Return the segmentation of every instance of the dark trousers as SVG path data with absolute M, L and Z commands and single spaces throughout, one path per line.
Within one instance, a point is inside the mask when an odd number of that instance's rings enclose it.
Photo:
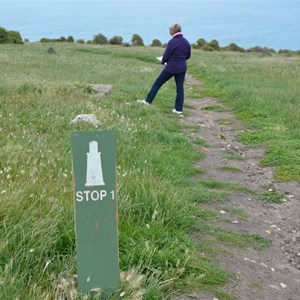
M 163 70 L 152 85 L 151 89 L 146 98 L 147 103 L 152 103 L 157 93 L 161 86 L 171 78 L 174 76 L 176 84 L 176 90 L 175 109 L 178 111 L 183 111 L 184 97 L 184 81 L 186 72 L 175 74 L 170 73 L 164 70 Z

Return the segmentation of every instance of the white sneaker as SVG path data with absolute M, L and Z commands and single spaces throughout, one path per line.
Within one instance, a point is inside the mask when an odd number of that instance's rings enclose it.
M 143 99 L 141 100 L 137 100 L 137 102 L 145 105 L 149 105 L 149 103 Z
M 172 110 L 173 113 L 178 115 L 182 115 L 184 113 L 182 111 L 178 111 L 175 109 Z

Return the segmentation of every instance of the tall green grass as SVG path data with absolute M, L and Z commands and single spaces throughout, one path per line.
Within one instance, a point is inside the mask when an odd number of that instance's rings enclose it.
M 162 87 L 153 105 L 144 107 L 136 103 L 136 99 L 144 98 L 161 68 L 154 57 L 162 54 L 163 49 L 142 47 L 122 48 L 124 47 L 60 44 L 43 44 L 34 43 L 21 46 L 5 45 L 0 46 L 1 81 L 0 86 L 0 299 L 57 299 L 62 296 L 68 299 L 82 299 L 75 291 L 76 286 L 75 241 L 70 136 L 71 131 L 104 130 L 115 130 L 117 137 L 117 174 L 119 209 L 120 264 L 122 275 L 122 294 L 124 299 L 169 299 L 175 292 L 196 289 L 213 290 L 224 283 L 229 275 L 227 271 L 216 266 L 210 256 L 214 242 L 263 248 L 268 242 L 259 236 L 233 234 L 207 224 L 210 219 L 218 217 L 213 213 L 199 208 L 199 204 L 213 200 L 226 201 L 229 191 L 243 188 L 224 183 L 221 187 L 226 187 L 226 192 L 218 192 L 219 182 L 200 181 L 192 183 L 189 179 L 204 172 L 193 167 L 195 161 L 202 157 L 195 144 L 185 136 L 176 116 L 171 113 L 175 95 L 175 84 L 171 81 Z M 276 132 L 271 125 L 279 120 L 274 104 L 271 111 L 266 110 L 257 112 L 258 98 L 252 97 L 252 91 L 242 79 L 245 75 L 243 67 L 249 73 L 253 72 L 252 86 L 261 86 L 260 76 L 255 77 L 255 73 L 264 74 L 273 66 L 277 70 L 280 64 L 292 83 L 298 70 L 296 59 L 262 58 L 254 56 L 195 52 L 189 64 L 191 72 L 206 80 L 206 92 L 226 96 L 227 102 L 234 107 L 252 129 L 257 129 L 241 137 L 244 141 L 254 142 L 250 135 L 257 134 L 260 140 L 267 141 L 269 154 L 263 161 L 268 164 L 275 144 L 274 133 L 291 149 L 296 145 L 296 119 L 293 126 L 287 120 L 292 117 L 286 113 Z M 101 123 L 98 127 L 83 124 L 73 125 L 68 124 L 75 116 L 82 113 L 94 113 Z M 98 100 L 89 87 L 89 83 L 113 84 L 114 90 L 106 97 Z M 210 244 L 206 238 L 199 244 L 190 235 L 196 230 L 214 241 Z M 243 104 L 249 92 L 253 101 L 252 109 Z M 58 54 L 52 56 L 46 52 L 49 46 L 53 46 Z M 281 156 L 277 156 L 283 163 L 277 166 L 284 170 L 285 162 Z M 186 94 L 195 97 L 199 87 Z M 296 105 L 288 109 L 296 113 Z M 289 150 L 291 158 L 297 153 Z M 259 68 L 261 60 L 266 68 Z M 284 127 L 286 135 L 279 135 Z M 291 93 L 298 92 L 295 86 Z M 272 134 L 266 138 L 269 129 Z M 291 69 L 296 72 L 289 76 Z M 262 119 L 266 122 L 253 122 Z
M 185 137 L 176 117 L 171 114 L 174 98 L 174 82 L 169 82 L 161 91 L 156 105 L 145 107 L 136 103 L 136 99 L 144 97 L 161 68 L 154 58 L 161 53 L 161 49 L 126 49 L 118 47 L 99 47 L 83 45 L 54 45 L 57 55 L 48 55 L 47 50 L 49 45 L 27 44 L 21 47 L 8 45 L 1 46 L 0 125 L 0 293 L 0 299 L 52 299 L 64 296 L 68 299 L 81 298 L 74 290 L 76 283 L 74 218 L 70 142 L 70 132 L 80 130 L 115 130 L 117 135 L 117 174 L 119 203 L 120 265 L 122 273 L 122 293 L 124 299 L 142 298 L 151 299 L 164 299 L 179 290 L 184 290 L 194 285 L 208 287 L 225 282 L 228 273 L 214 265 L 212 261 L 199 255 L 196 243 L 188 234 L 198 222 L 205 218 L 205 211 L 199 210 L 198 205 L 204 195 L 205 199 L 216 198 L 217 192 L 212 192 L 203 186 L 199 189 L 192 187 L 188 177 L 201 172 L 192 167 L 193 162 L 201 157 L 195 146 Z M 80 113 L 94 113 L 102 124 L 96 128 L 90 125 L 69 125 L 70 121 Z M 88 87 L 89 83 L 113 84 L 114 88 L 107 98 L 97 99 Z
M 246 125 L 248 130 L 240 134 L 240 138 L 244 143 L 254 146 L 263 144 L 266 148 L 266 154 L 262 161 L 262 165 L 276 167 L 276 177 L 281 180 L 300 180 L 300 150 L 299 146 L 300 130 L 300 56 L 288 57 L 278 55 L 266 56 L 259 54 L 217 53 L 207 53 L 199 51 L 194 51 L 191 67 L 191 71 L 206 82 L 206 93 L 220 97 L 235 110 L 238 116 Z

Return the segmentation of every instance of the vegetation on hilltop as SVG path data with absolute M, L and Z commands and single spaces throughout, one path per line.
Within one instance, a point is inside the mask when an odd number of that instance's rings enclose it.
M 23 44 L 23 41 L 21 36 L 19 32 L 18 31 L 10 30 L 7 31 L 5 28 L 0 27 L 0 44 Z
M 196 42 L 192 44 L 192 48 L 210 52 L 215 51 L 228 51 L 246 53 L 244 52 L 261 53 L 265 55 L 270 55 L 276 53 L 275 49 L 265 47 L 257 46 L 252 47 L 248 49 L 239 46 L 235 43 L 231 43 L 226 46 L 220 46 L 218 40 L 214 39 L 209 42 L 203 38 L 199 38 Z M 99 33 L 91 40 L 87 41 L 87 44 L 107 45 L 108 44 L 114 45 L 133 46 L 144 46 L 143 40 L 141 36 L 137 34 L 133 34 L 131 40 L 131 44 L 127 43 L 128 42 L 123 43 L 123 38 L 120 36 L 115 36 L 109 39 L 101 33 Z M 58 39 L 41 38 L 40 42 L 67 42 L 67 38 L 62 37 Z M 290 55 L 295 54 L 300 55 L 300 50 L 296 51 L 285 49 L 281 49 L 277 52 L 280 54 Z M 162 43 L 159 39 L 154 39 L 149 46 L 156 47 L 164 47 L 167 45 Z M 76 41 L 77 42 L 84 43 L 84 40 L 81 39 Z
M 230 273 L 217 266 L 213 258 L 215 250 L 213 241 L 220 241 L 220 231 L 208 222 L 217 218 L 215 213 L 199 208 L 199 204 L 211 201 L 226 201 L 231 186 L 227 187 L 226 193 L 214 189 L 216 182 L 191 183 L 190 177 L 201 174 L 202 170 L 195 168 L 193 163 L 202 157 L 195 144 L 186 137 L 176 117 L 172 115 L 170 99 L 174 98 L 175 82 L 170 82 L 161 89 L 156 105 L 146 107 L 136 104 L 136 100 L 146 94 L 152 81 L 161 69 L 155 58 L 161 54 L 161 49 L 149 47 L 125 47 L 64 43 L 50 44 L 56 51 L 57 55 L 47 55 L 48 46 L 40 43 L 26 43 L 22 48 L 11 45 L 1 45 L 0 130 L 0 299 L 82 299 L 75 291 L 76 282 L 75 243 L 70 137 L 71 131 L 104 130 L 115 130 L 117 137 L 117 174 L 119 205 L 120 256 L 123 299 L 142 299 L 169 299 L 175 292 L 199 289 L 220 292 Z M 207 52 L 195 49 L 189 64 L 189 71 L 205 82 L 205 90 L 200 92 L 219 97 L 229 105 L 250 129 L 240 134 L 240 139 L 252 146 L 263 144 L 268 148 L 262 164 L 275 166 L 278 179 L 300 181 L 299 138 L 300 117 L 299 112 L 300 76 L 299 57 L 265 56 L 255 53 Z M 232 243 L 232 239 L 241 247 L 263 248 L 269 245 L 265 238 L 248 233 L 240 234 L 222 231 L 222 243 Z M 98 128 L 84 124 L 73 126 L 68 123 L 80 113 L 94 113 L 102 123 Z M 96 99 L 88 83 L 105 83 L 114 85 L 114 91 L 103 99 Z M 196 243 L 190 233 L 198 229 L 206 243 Z M 199 97 L 199 91 L 187 91 L 187 97 Z
M 218 41 L 214 39 L 209 42 L 203 38 L 199 38 L 196 42 L 192 44 L 192 48 L 210 52 L 213 51 L 218 51 L 247 52 L 256 52 L 265 54 L 270 55 L 276 53 L 274 49 L 265 47 L 257 46 L 252 47 L 248 49 L 239 46 L 233 42 L 226 46 L 220 46 Z M 97 33 L 93 38 L 93 39 L 86 42 L 87 44 L 106 45 L 110 44 L 111 45 L 136 46 L 145 46 L 142 37 L 138 34 L 133 34 L 131 40 L 131 44 L 123 41 L 123 36 L 114 36 L 109 39 L 102 33 Z M 11 44 L 24 44 L 23 39 L 18 31 L 8 31 L 4 28 L 0 27 L 0 44 L 6 43 Z M 63 42 L 74 43 L 75 41 L 74 37 L 70 35 L 67 38 L 63 36 L 59 38 L 52 38 L 42 37 L 40 40 L 41 43 L 46 43 Z M 277 53 L 288 55 L 296 54 L 300 55 L 300 50 L 294 51 L 287 49 L 280 49 Z M 154 38 L 149 46 L 158 47 L 165 47 L 165 44 L 160 41 L 161 40 Z M 84 44 L 85 43 L 84 39 L 76 39 L 76 43 Z

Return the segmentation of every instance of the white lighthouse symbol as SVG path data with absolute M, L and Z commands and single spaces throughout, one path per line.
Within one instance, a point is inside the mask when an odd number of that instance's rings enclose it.
M 101 186 L 105 185 L 103 177 L 102 165 L 101 160 L 101 152 L 98 152 L 98 142 L 96 141 L 90 141 L 89 144 L 89 151 L 87 154 L 87 167 L 86 178 L 86 182 L 85 186 Z

